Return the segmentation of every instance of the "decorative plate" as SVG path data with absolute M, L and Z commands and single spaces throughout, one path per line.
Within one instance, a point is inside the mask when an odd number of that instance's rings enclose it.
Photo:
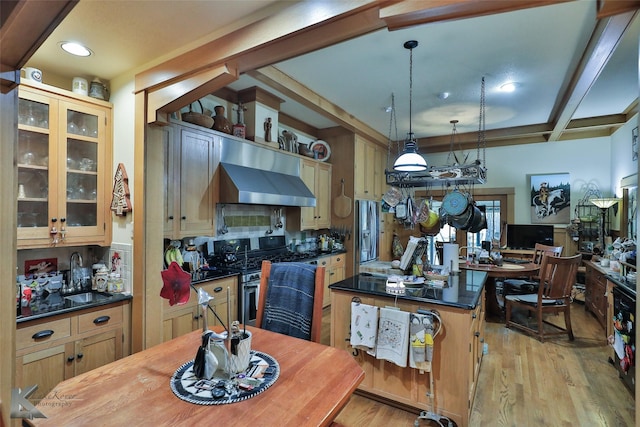
M 176 370 L 170 381 L 171 390 L 180 399 L 193 404 L 204 405 L 223 405 L 242 401 L 260 394 L 273 385 L 280 375 L 280 367 L 277 361 L 268 354 L 252 350 L 249 371 L 257 365 L 262 365 L 269 368 L 262 377 L 257 379 L 248 378 L 249 373 L 242 373 L 231 379 L 227 379 L 215 377 L 211 380 L 197 379 L 193 372 L 193 360 L 186 363 Z M 242 387 L 238 385 L 244 383 L 253 384 L 249 387 Z
M 323 161 L 323 162 L 328 160 L 330 156 L 331 152 L 330 146 L 326 142 L 321 140 L 316 141 L 311 143 L 309 147 L 314 153 L 314 157 L 318 160 Z

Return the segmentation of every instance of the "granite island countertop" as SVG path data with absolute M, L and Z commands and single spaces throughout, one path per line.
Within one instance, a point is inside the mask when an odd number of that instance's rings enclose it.
M 380 275 L 374 275 L 370 273 L 362 273 L 333 284 L 329 286 L 329 290 L 337 290 L 350 292 L 357 294 L 388 297 L 433 304 L 468 309 L 474 309 L 481 302 L 480 298 L 487 278 L 487 272 L 466 270 L 459 273 L 457 290 L 453 287 L 438 288 L 425 285 L 422 289 L 421 296 L 415 296 L 407 294 L 399 295 L 386 292 L 387 277 Z

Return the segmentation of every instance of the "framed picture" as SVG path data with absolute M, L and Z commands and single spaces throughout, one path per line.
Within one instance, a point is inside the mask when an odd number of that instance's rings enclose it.
M 638 127 L 635 127 L 632 131 L 632 159 L 633 161 L 637 161 L 638 157 Z
M 531 221 L 534 224 L 567 224 L 570 220 L 570 173 L 558 173 L 556 174 L 530 175 L 530 199 Z

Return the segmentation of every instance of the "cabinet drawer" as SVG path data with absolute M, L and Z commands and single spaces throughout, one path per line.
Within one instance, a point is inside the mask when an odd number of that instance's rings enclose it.
M 78 316 L 78 332 L 81 333 L 92 331 L 114 325 L 121 324 L 123 320 L 122 306 L 114 307 L 83 314 Z
M 16 348 L 18 350 L 67 337 L 71 336 L 71 320 L 67 318 L 41 323 L 35 325 L 17 329 L 16 334 Z
M 334 267 L 344 267 L 345 265 L 345 254 L 341 254 L 339 255 L 335 255 L 331 257 L 331 265 Z

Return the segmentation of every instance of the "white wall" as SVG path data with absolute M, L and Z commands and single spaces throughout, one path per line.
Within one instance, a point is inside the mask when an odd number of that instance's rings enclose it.
M 638 173 L 638 160 L 632 160 L 632 129 L 638 126 L 638 115 L 636 114 L 632 119 L 614 133 L 611 138 L 611 164 L 610 162 L 611 174 L 612 190 L 617 197 L 622 197 L 622 191 L 619 185 L 622 178 Z
M 133 181 L 135 169 L 134 156 L 134 136 L 135 98 L 133 93 L 134 87 L 133 76 L 124 76 L 111 82 L 111 95 L 110 102 L 114 104 L 113 113 L 113 163 L 111 176 L 113 177 L 119 163 L 123 164 L 129 179 L 132 206 L 134 201 L 135 191 Z M 112 215 L 113 222 L 112 237 L 112 242 L 128 245 L 133 244 L 133 213 L 128 213 L 124 216 Z
M 493 188 L 502 187 L 515 187 L 515 223 L 530 224 L 529 179 L 528 174 L 539 174 L 569 173 L 571 181 L 571 213 L 577 201 L 584 195 L 586 185 L 595 184 L 605 196 L 612 196 L 610 137 L 596 138 L 501 147 L 486 149 L 487 182 L 483 187 Z M 446 165 L 447 152 L 427 156 L 427 160 L 430 165 Z M 474 149 L 469 158 L 475 159 L 476 153 Z

